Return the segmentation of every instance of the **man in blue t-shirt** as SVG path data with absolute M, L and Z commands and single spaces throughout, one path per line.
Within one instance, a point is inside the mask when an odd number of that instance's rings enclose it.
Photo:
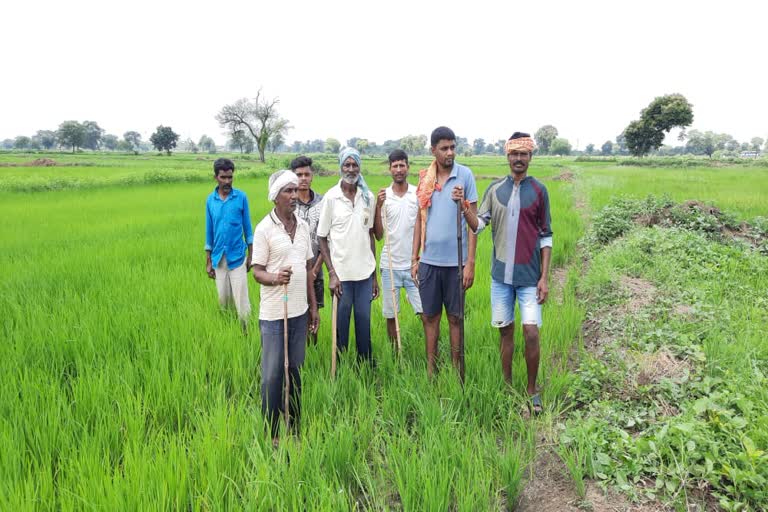
M 455 162 L 456 146 L 456 136 L 450 128 L 438 127 L 431 133 L 431 151 L 435 159 L 428 168 L 420 171 L 417 198 L 419 209 L 414 230 L 411 270 L 412 277 L 417 281 L 423 308 L 423 322 L 425 331 L 428 375 L 433 375 L 438 351 L 439 328 L 444 306 L 449 322 L 452 361 L 463 383 L 464 377 L 462 326 L 464 313 L 463 306 L 463 294 L 473 285 L 477 237 L 473 230 L 467 230 L 464 216 L 470 212 L 474 216 L 477 210 L 478 195 L 474 178 L 470 169 Z M 462 283 L 458 279 L 457 208 L 460 208 L 462 240 Z
M 232 187 L 235 165 L 230 159 L 220 158 L 214 162 L 214 177 L 217 183 L 215 190 L 208 196 L 206 204 L 206 272 L 211 279 L 215 279 L 221 308 L 234 304 L 244 332 L 247 333 L 247 322 L 251 309 L 248 293 L 247 274 L 251 266 L 253 247 L 253 231 L 250 219 L 248 200 L 245 193 Z

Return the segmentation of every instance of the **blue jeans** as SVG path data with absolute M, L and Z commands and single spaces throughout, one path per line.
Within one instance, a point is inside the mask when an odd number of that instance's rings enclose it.
M 355 338 L 358 360 L 370 360 L 372 356 L 372 351 L 370 329 L 370 324 L 372 293 L 372 277 L 359 281 L 341 281 L 342 294 L 339 300 L 337 320 L 337 332 L 338 336 L 337 345 L 339 352 L 345 351 L 349 343 L 350 317 L 354 308 Z

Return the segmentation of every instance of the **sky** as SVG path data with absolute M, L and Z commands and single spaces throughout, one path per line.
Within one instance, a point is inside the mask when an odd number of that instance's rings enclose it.
M 0 92 L 0 139 L 33 134 L 40 129 L 55 130 L 63 120 L 94 120 L 110 134 L 138 130 L 146 140 L 160 123 L 196 141 L 205 133 L 222 145 L 227 137 L 214 118 L 223 105 L 258 93 L 279 98 L 279 112 L 292 126 L 285 141 L 360 137 L 377 143 L 411 134 L 428 134 L 438 125 L 448 125 L 459 137 L 484 138 L 486 143 L 508 138 L 514 131 L 532 132 L 550 123 L 577 148 L 612 140 L 657 96 L 681 92 L 694 106 L 693 128 L 730 134 L 741 142 L 756 136 L 768 138 L 768 102 L 765 95 L 767 2 L 734 0 L 724 3 L 678 0 L 634 2 L 598 1 L 411 1 L 366 2 L 226 1 L 211 2 L 166 0 L 121 2 L 99 0 L 29 1 L 4 4 L 0 46 L 4 48 Z

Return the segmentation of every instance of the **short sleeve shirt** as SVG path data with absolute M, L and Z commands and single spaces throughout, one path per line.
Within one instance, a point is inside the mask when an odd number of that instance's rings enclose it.
M 317 233 L 318 237 L 327 237 L 332 264 L 340 281 L 360 281 L 369 278 L 377 266 L 371 249 L 369 233 L 374 221 L 373 215 L 375 205 L 373 195 L 368 191 L 369 201 L 367 205 L 363 199 L 360 187 L 357 188 L 354 203 L 345 196 L 339 183 L 326 193 L 323 200 Z
M 457 205 L 451 198 L 453 187 L 459 185 L 463 187 L 465 199 L 474 204 L 478 201 L 477 189 L 474 178 L 470 169 L 455 162 L 452 171 L 448 179 L 440 190 L 435 189 L 431 197 L 431 204 L 427 213 L 426 234 L 424 251 L 421 257 L 421 261 L 434 266 L 449 267 L 456 267 L 458 262 L 457 247 Z M 461 215 L 462 231 L 462 265 L 466 262 L 468 248 L 466 222 Z
M 306 261 L 312 259 L 311 237 L 307 223 L 297 217 L 297 225 L 293 242 L 273 209 L 257 226 L 254 231 L 252 264 L 265 266 L 267 272 L 277 273 L 280 268 L 290 266 L 292 270 L 291 280 L 288 286 L 288 317 L 293 318 L 304 314 L 308 309 Z M 259 320 L 282 320 L 284 315 L 283 298 L 283 286 L 260 285 Z

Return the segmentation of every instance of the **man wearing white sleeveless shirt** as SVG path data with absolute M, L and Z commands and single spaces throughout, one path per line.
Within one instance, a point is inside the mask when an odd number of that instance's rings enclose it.
M 381 240 L 387 229 L 388 247 L 385 243 L 381 253 L 380 266 L 382 278 L 382 295 L 383 299 L 382 314 L 387 320 L 387 330 L 390 340 L 394 342 L 396 338 L 395 315 L 400 311 L 399 302 L 400 290 L 404 288 L 408 300 L 417 316 L 422 314 L 422 304 L 418 289 L 410 273 L 414 228 L 418 211 L 418 204 L 416 194 L 416 186 L 409 184 L 407 180 L 409 168 L 408 155 L 402 150 L 398 149 L 389 154 L 389 161 L 392 184 L 378 192 L 374 228 L 376 239 Z M 391 291 L 393 284 L 395 291 L 394 301 Z M 393 281 L 390 278 L 390 256 Z

